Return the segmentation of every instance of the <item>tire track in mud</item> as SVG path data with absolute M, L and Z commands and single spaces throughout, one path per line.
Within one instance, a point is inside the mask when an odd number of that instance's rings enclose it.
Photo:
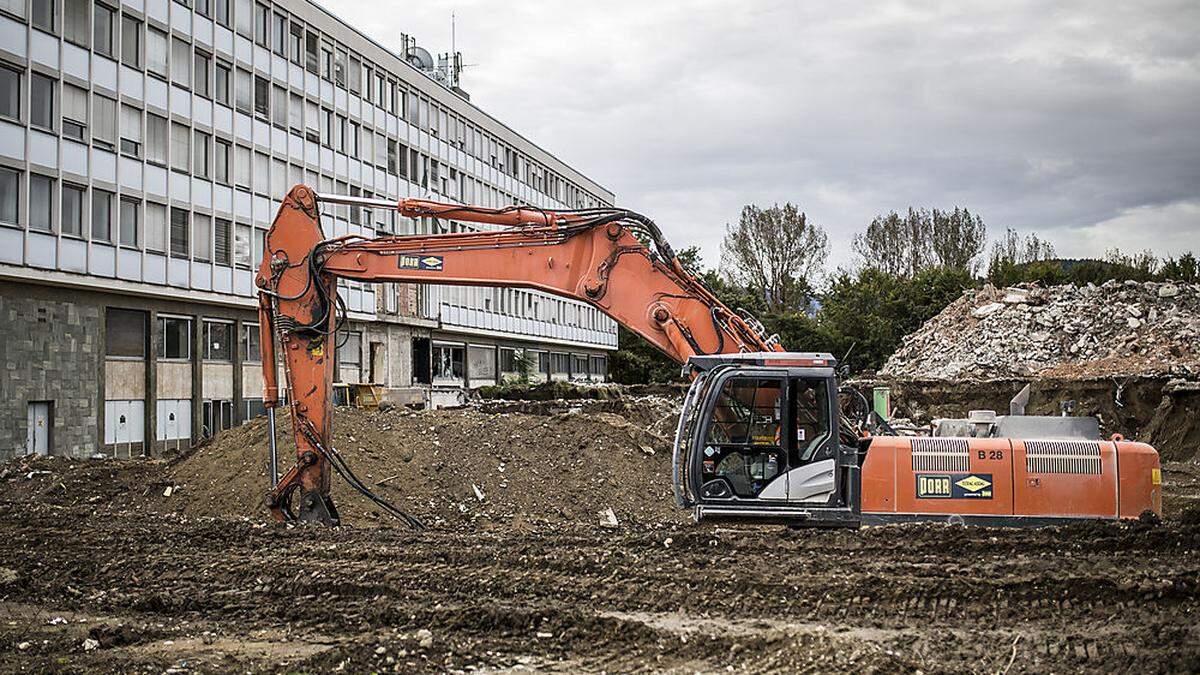
M 469 533 L 273 527 L 242 520 L 146 515 L 48 505 L 0 506 L 0 568 L 11 569 L 16 579 L 0 585 L 0 601 L 53 608 L 72 607 L 167 636 L 181 648 L 131 651 L 119 645 L 81 654 L 77 642 L 47 653 L 46 659 L 66 658 L 86 670 L 127 669 L 132 663 L 166 667 L 181 654 L 211 670 L 293 668 L 327 670 L 346 662 L 352 669 L 455 670 L 471 665 L 495 669 L 524 665 L 572 670 L 799 670 L 1001 670 L 1012 657 L 1012 670 L 1103 669 L 1187 670 L 1200 658 L 1200 633 L 1192 619 L 1200 604 L 1200 526 L 1103 525 L 1038 531 L 976 530 L 938 526 L 902 526 L 851 532 L 793 531 L 780 528 L 665 527 L 644 529 L 548 528 L 541 531 Z M 315 647 L 289 656 L 233 649 L 233 656 L 197 639 L 208 630 L 230 645 L 267 633 Z M 436 636 L 432 645 L 422 647 L 421 629 Z

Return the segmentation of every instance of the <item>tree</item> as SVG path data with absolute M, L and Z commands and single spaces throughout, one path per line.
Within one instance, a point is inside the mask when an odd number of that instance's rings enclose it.
M 984 250 L 987 238 L 987 230 L 982 218 L 956 206 L 952 211 L 941 211 L 934 209 L 930 217 L 929 244 L 935 266 L 966 271 L 974 274 L 978 268 L 977 258 Z
M 1038 264 L 1055 258 L 1056 253 L 1052 244 L 1033 233 L 1024 236 L 1009 227 L 1003 236 L 993 243 L 987 274 L 988 280 L 997 285 L 1009 285 L 1023 281 L 1041 281 L 1047 283 L 1061 283 L 1061 267 Z
M 986 241 L 986 226 L 980 216 L 971 214 L 969 210 L 956 207 L 951 211 L 916 209 L 910 207 L 904 216 L 893 211 L 885 215 L 877 215 L 864 232 L 854 236 L 853 248 L 862 260 L 863 266 L 897 277 L 913 277 L 923 270 L 935 267 L 946 267 L 974 273 L 977 267 L 976 258 L 983 252 Z
M 823 334 L 830 337 L 834 355 L 840 357 L 854 345 L 849 365 L 856 371 L 878 369 L 901 343 L 903 337 L 914 331 L 960 296 L 965 289 L 976 285 L 972 275 L 965 270 L 947 267 L 933 267 L 919 272 L 911 278 L 893 276 L 877 269 L 868 267 L 853 273 L 843 271 L 832 280 L 829 289 L 825 294 L 818 320 Z
M 775 312 L 803 309 L 812 295 L 811 281 L 822 267 L 828 255 L 828 237 L 823 229 L 807 221 L 806 215 L 790 202 L 781 207 L 777 204 L 765 210 L 753 205 L 744 206 L 737 226 L 727 225 L 721 251 L 721 270 L 726 279 L 759 295 L 768 310 Z

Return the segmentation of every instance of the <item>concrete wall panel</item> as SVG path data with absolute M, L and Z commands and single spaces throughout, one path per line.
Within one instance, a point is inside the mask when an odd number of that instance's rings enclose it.
M 121 400 L 144 399 L 146 391 L 146 366 L 144 360 L 120 360 L 108 359 L 105 363 L 105 400 Z
M 192 385 L 191 364 L 187 362 L 171 361 L 159 361 L 157 365 L 158 380 L 157 395 L 158 399 L 190 399 L 192 395 Z

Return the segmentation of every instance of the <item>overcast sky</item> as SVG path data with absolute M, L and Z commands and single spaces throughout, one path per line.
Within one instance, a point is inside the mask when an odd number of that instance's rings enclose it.
M 538 0 L 419 2 L 320 0 L 331 10 L 398 52 L 400 32 L 409 33 L 434 54 L 450 49 L 450 12 L 457 15 L 457 46 L 469 64 L 462 81 L 473 102 L 612 191 L 620 204 L 655 218 L 678 248 L 699 243 L 709 263 L 716 263 L 725 223 L 735 221 L 742 205 L 794 202 L 830 234 L 833 265 L 851 263 L 850 239 L 878 213 L 914 207 L 967 207 L 983 216 L 993 236 L 1008 227 L 1045 236 L 1062 256 L 1098 256 L 1111 246 L 1173 254 L 1200 247 L 1200 1 L 1158 2 L 754 2 L 549 2 Z

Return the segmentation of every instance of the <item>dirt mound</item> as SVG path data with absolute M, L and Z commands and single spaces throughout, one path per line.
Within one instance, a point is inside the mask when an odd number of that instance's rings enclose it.
M 884 366 L 881 376 L 930 380 L 997 379 L 1034 376 L 1089 378 L 1119 376 L 1198 376 L 1200 366 L 1200 285 L 1109 281 L 1100 286 L 1017 287 L 999 290 L 990 286 L 969 291 L 910 336 Z
M 598 513 L 611 508 L 619 521 L 650 523 L 681 520 L 683 515 L 672 506 L 670 481 L 670 434 L 678 404 L 657 397 L 606 401 L 511 404 L 500 402 L 464 409 L 414 412 L 404 409 L 376 412 L 339 408 L 334 413 L 334 445 L 364 482 L 384 498 L 432 526 L 542 525 L 569 522 L 598 523 Z M 263 512 L 262 499 L 267 487 L 267 424 L 263 418 L 224 433 L 168 468 L 167 477 L 177 489 L 161 506 L 189 516 L 240 515 L 259 517 Z M 379 508 L 334 476 L 333 496 L 344 522 L 356 524 L 391 521 Z M 282 413 L 276 434 L 283 470 L 290 466 L 292 456 L 289 417 Z

